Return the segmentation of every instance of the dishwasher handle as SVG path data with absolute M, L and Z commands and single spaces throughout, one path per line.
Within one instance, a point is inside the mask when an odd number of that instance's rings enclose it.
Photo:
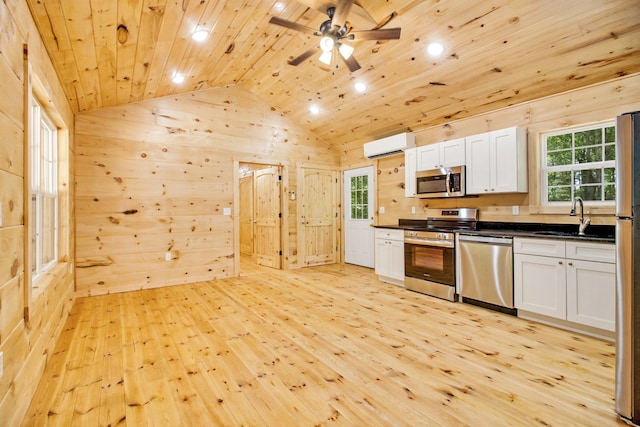
M 480 244 L 485 244 L 507 246 L 512 246 L 513 237 L 504 237 L 506 238 L 498 237 L 483 236 L 463 235 L 459 235 L 459 240 L 462 244 L 462 242 L 472 242 Z

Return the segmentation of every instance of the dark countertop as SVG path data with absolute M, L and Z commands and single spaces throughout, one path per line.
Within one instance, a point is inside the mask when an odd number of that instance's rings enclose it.
M 457 230 L 458 234 L 471 235 L 506 237 L 525 237 L 587 241 L 603 243 L 615 243 L 615 226 L 603 225 L 591 225 L 587 227 L 585 236 L 578 236 L 578 224 L 553 224 L 531 223 L 488 222 L 478 221 L 476 230 Z M 424 227 L 426 221 L 420 220 L 401 220 L 402 225 L 395 224 L 391 225 L 375 225 L 374 228 L 403 229 L 413 229 Z

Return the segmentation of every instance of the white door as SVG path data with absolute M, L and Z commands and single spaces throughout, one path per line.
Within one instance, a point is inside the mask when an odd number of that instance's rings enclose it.
M 373 197 L 374 193 L 373 166 L 344 171 L 345 236 L 345 262 L 370 268 L 374 268 L 374 230 L 372 226 L 374 209 Z

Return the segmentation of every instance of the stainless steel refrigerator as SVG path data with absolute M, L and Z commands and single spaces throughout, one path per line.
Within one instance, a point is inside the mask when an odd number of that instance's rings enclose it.
M 616 230 L 617 278 L 616 301 L 617 305 L 616 324 L 617 337 L 616 342 L 616 409 L 619 415 L 640 425 L 640 112 L 622 114 L 617 120 L 616 171 Z

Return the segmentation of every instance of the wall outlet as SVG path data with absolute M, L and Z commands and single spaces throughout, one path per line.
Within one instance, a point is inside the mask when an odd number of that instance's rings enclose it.
M 519 215 L 519 206 L 512 206 L 512 214 L 515 215 Z
M 386 207 L 383 206 L 379 207 L 379 212 L 380 214 L 384 214 L 385 212 L 385 208 Z
M 171 261 L 172 257 L 172 256 L 171 252 L 166 252 L 165 255 L 165 261 Z
M 227 216 L 231 215 L 231 208 L 223 208 L 223 214 Z
M 415 206 L 411 208 L 411 212 L 412 214 L 416 214 L 416 208 Z

